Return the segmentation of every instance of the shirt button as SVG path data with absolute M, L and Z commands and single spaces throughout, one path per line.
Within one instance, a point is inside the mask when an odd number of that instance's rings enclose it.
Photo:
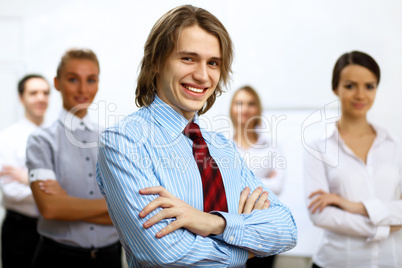
M 91 159 L 88 157 L 86 157 L 86 160 L 89 161 Z
M 92 173 L 89 173 L 89 177 L 92 177 Z
M 84 125 L 83 121 L 82 123 L 81 121 L 80 125 Z
M 94 226 L 93 228 L 91 225 L 90 230 L 94 230 Z
M 83 142 L 85 145 L 86 141 L 86 140 L 84 140 Z
M 93 195 L 93 191 L 90 191 L 89 194 L 92 195 Z
M 233 242 L 234 238 L 233 236 L 230 236 L 229 241 L 232 242 Z

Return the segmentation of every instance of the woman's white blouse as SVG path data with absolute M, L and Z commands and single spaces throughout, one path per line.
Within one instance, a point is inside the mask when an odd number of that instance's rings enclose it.
M 235 143 L 238 151 L 245 161 L 248 167 L 254 174 L 258 178 L 271 190 L 274 194 L 279 195 L 282 190 L 284 183 L 284 178 L 285 170 L 287 167 L 286 160 L 282 154 L 280 149 L 276 146 L 272 146 L 267 138 L 263 137 L 263 135 L 259 135 L 256 143 L 252 145 L 247 149 L 244 149 L 238 146 L 236 142 L 232 137 L 232 139 Z M 273 172 L 275 175 L 271 175 Z
M 305 171 L 304 177 L 307 206 L 311 201 L 308 197 L 311 193 L 319 189 L 339 195 L 348 200 L 355 202 L 362 202 L 367 210 L 369 217 L 350 213 L 333 206 L 326 207 L 321 213 L 317 212 L 313 214 L 309 211 L 311 219 L 315 225 L 324 229 L 324 233 L 318 251 L 313 257 L 313 261 L 318 265 L 325 268 L 338 267 L 346 268 L 351 267 L 402 267 L 402 231 L 390 232 L 390 225 L 402 225 L 402 202 L 401 198 L 402 184 L 402 157 L 401 144 L 393 138 L 383 129 L 373 126 L 377 135 L 369 151 L 366 164 L 351 151 L 342 140 L 336 128 L 327 138 L 316 140 L 305 154 L 304 163 Z

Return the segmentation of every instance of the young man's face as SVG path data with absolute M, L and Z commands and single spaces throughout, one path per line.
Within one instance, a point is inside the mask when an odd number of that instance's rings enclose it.
M 181 31 L 177 45 L 158 73 L 157 84 L 157 94 L 162 100 L 184 116 L 189 122 L 193 117 L 195 112 L 201 109 L 206 101 L 214 91 L 220 79 L 221 67 L 221 53 L 219 39 L 196 25 L 185 28 Z
M 67 111 L 71 111 L 73 109 L 75 115 L 81 118 L 86 115 L 88 105 L 92 103 L 96 95 L 98 89 L 99 73 L 98 66 L 93 61 L 85 59 L 70 59 L 62 69 L 59 77 L 55 77 L 54 81 L 56 89 L 61 93 L 63 101 L 63 106 Z
M 20 100 L 24 107 L 25 108 L 26 116 L 30 119 L 42 121 L 44 117 L 48 104 L 49 94 L 50 90 L 49 85 L 44 79 L 40 78 L 30 78 L 25 82 L 23 94 L 20 95 Z

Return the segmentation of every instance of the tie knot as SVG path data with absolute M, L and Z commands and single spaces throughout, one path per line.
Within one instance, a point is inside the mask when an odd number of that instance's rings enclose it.
M 190 122 L 185 128 L 183 131 L 184 135 L 191 139 L 193 141 L 199 138 L 202 138 L 202 135 L 199 127 L 196 123 Z

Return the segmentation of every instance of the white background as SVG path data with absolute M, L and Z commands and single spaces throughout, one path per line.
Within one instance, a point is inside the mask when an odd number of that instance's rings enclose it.
M 108 126 L 137 109 L 134 102 L 136 78 L 146 38 L 155 21 L 168 10 L 178 5 L 190 3 L 207 9 L 219 18 L 227 28 L 234 42 L 236 55 L 233 67 L 234 72 L 231 85 L 206 116 L 212 123 L 216 116 L 227 115 L 232 94 L 237 88 L 245 84 L 253 85 L 261 95 L 266 115 L 285 115 L 287 119 L 277 125 L 278 139 L 288 157 L 287 185 L 281 198 L 293 209 L 299 226 L 300 238 L 299 246 L 288 254 L 309 256 L 314 249 L 317 236 L 305 213 L 302 197 L 302 168 L 300 156 L 303 149 L 301 140 L 302 124 L 314 111 L 336 100 L 331 90 L 331 74 L 334 63 L 341 54 L 353 50 L 360 50 L 368 53 L 376 59 L 382 69 L 382 76 L 375 105 L 370 114 L 371 120 L 402 139 L 401 115 L 402 63 L 402 1 L 396 0 L 383 1 L 379 0 L 304 0 L 250 1 L 232 0 L 174 1 L 159 0 L 151 1 L 53 0 L 0 0 L 0 131 L 23 116 L 17 97 L 16 85 L 19 78 L 28 72 L 42 73 L 52 82 L 59 59 L 66 49 L 73 47 L 87 47 L 93 49 L 99 57 L 101 66 L 100 90 L 95 101 L 97 110 L 91 110 L 91 117 L 102 125 Z M 50 122 L 58 116 L 62 101 L 57 91 L 52 90 L 50 107 L 47 118 Z M 215 130 L 227 124 L 221 121 L 211 125 Z

